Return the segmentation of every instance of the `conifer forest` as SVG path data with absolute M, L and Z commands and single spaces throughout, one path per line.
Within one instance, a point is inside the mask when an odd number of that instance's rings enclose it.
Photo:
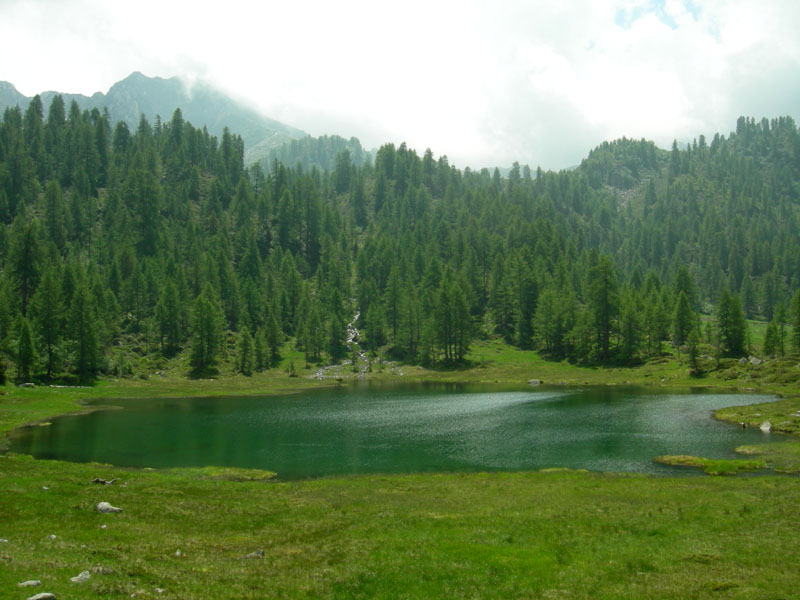
M 412 364 L 447 366 L 463 363 L 474 340 L 496 336 L 519 348 L 537 350 L 548 358 L 586 364 L 634 365 L 673 347 L 694 357 L 700 352 L 722 357 L 784 354 L 800 349 L 800 135 L 793 119 L 738 119 L 732 132 L 659 149 L 651 141 L 623 139 L 598 145 L 575 169 L 548 173 L 515 163 L 509 171 L 459 169 L 431 151 L 385 144 L 372 157 L 337 151 L 330 171 L 300 161 L 287 149 L 279 160 L 245 165 L 242 137 L 226 129 L 220 140 L 183 119 L 180 108 L 167 120 L 142 118 L 135 129 L 99 110 L 85 111 L 55 95 L 46 112 L 38 95 L 26 109 L 7 108 L 0 127 L 0 377 L 13 381 L 87 382 L 98 376 L 130 376 L 134 357 L 159 365 L 182 357 L 188 377 L 212 373 L 223 356 L 244 374 L 274 368 L 288 344 L 303 352 L 308 363 L 331 364 L 348 358 L 348 325 L 358 328 L 361 347 L 375 356 Z M 752 348 L 748 319 L 768 321 L 763 347 Z

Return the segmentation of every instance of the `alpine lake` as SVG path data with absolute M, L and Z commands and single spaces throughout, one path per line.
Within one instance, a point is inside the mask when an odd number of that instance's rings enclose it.
M 364 383 L 292 394 L 251 397 L 113 400 L 113 407 L 95 401 L 91 411 L 17 429 L 10 436 L 10 451 L 40 458 L 154 468 L 216 466 L 263 469 L 278 472 L 278 479 L 289 480 L 351 474 L 443 472 L 509 471 L 562 468 L 669 475 L 693 475 L 701 472 L 659 464 L 652 458 L 669 453 L 722 458 L 736 458 L 736 446 L 767 442 L 770 435 L 753 428 L 744 429 L 714 420 L 711 411 L 723 407 L 763 402 L 770 396 L 626 387 L 518 387 L 451 384 L 384 385 Z

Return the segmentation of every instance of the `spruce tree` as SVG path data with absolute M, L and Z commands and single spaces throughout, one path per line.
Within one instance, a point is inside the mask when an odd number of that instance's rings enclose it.
M 254 346 L 254 342 L 248 328 L 245 325 L 239 333 L 237 344 L 237 359 L 236 363 L 238 372 L 244 375 L 248 376 L 252 375 L 255 362 Z
M 57 350 L 62 334 L 62 323 L 65 316 L 61 299 L 58 275 L 54 268 L 48 268 L 43 274 L 42 279 L 32 300 L 32 311 L 36 331 L 40 340 L 45 359 L 47 379 L 51 378 L 56 367 Z
M 683 346 L 686 341 L 689 334 L 695 327 L 695 319 L 689 299 L 686 294 L 682 289 L 678 296 L 673 313 L 672 324 L 672 335 L 673 343 L 678 347 Z
M 217 357 L 221 349 L 223 328 L 223 315 L 212 289 L 207 286 L 194 303 L 192 324 L 193 332 L 190 364 L 194 371 L 200 373 L 214 366 Z
M 84 276 L 80 276 L 76 283 L 69 314 L 69 331 L 72 350 L 72 360 L 75 371 L 81 381 L 87 381 L 95 375 L 99 366 L 100 352 L 98 343 L 96 309 L 92 295 L 89 290 Z
M 19 329 L 17 348 L 17 378 L 22 381 L 30 381 L 36 358 L 36 354 L 33 339 L 33 335 L 29 320 L 22 316 Z

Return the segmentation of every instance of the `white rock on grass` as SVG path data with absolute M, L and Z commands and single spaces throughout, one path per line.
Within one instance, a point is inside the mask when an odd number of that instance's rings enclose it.
M 771 431 L 771 424 L 769 420 L 765 420 L 760 426 L 760 430 L 763 432 L 768 433 Z
M 28 580 L 18 584 L 18 587 L 24 588 L 27 587 L 36 587 L 41 585 L 41 581 L 39 580 Z
M 117 507 L 112 506 L 110 503 L 104 501 L 97 504 L 97 508 L 98 512 L 106 514 L 111 513 L 117 513 L 122 512 L 122 509 Z
M 91 576 L 89 571 L 84 570 L 78 575 L 69 579 L 73 583 L 80 583 L 78 584 L 84 583 L 89 580 Z
M 28 598 L 26 600 L 56 600 L 56 596 L 54 594 L 47 592 L 42 592 Z

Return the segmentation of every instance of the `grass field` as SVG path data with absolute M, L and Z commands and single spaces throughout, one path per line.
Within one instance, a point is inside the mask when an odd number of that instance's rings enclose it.
M 796 536 L 800 522 L 800 479 L 781 477 L 737 478 L 653 478 L 565 472 L 503 474 L 372 476 L 280 483 L 247 480 L 253 473 L 181 471 L 160 473 L 0 456 L 0 537 L 9 540 L 0 546 L 0 588 L 4 598 L 27 598 L 15 585 L 35 578 L 59 598 L 270 598 L 794 598 L 800 588 Z M 100 515 L 94 507 L 102 500 L 124 509 L 120 514 Z M 86 569 L 93 575 L 85 584 L 71 584 L 70 579 Z M 110 487 L 90 483 L 96 477 L 121 479 Z
M 228 469 L 128 470 L 102 465 L 39 461 L 24 456 L 0 455 L 0 540 L 0 594 L 0 598 L 26 598 L 40 591 L 53 592 L 57 598 L 686 598 L 800 598 L 799 549 L 795 539 L 800 528 L 800 478 L 786 476 L 684 477 L 668 478 L 558 471 L 529 473 L 451 474 L 343 477 L 284 483 L 270 480 L 270 473 Z M 791 433 L 800 431 L 797 357 L 755 365 L 725 360 L 718 368 L 705 358 L 706 375 L 692 378 L 678 357 L 666 356 L 635 368 L 586 368 L 546 361 L 493 340 L 474 345 L 469 368 L 448 371 L 374 366 L 369 377 L 386 380 L 520 383 L 535 378 L 553 384 L 635 384 L 767 391 L 785 396 L 780 402 L 727 409 L 719 417 L 756 426 L 769 418 L 776 428 Z M 290 356 L 300 376 L 288 377 L 288 365 L 248 378 L 225 373 L 213 380 L 188 380 L 177 370 L 157 375 L 100 382 L 90 388 L 0 387 L 0 430 L 82 409 L 81 400 L 89 398 L 188 396 L 289 392 L 339 382 L 309 378 L 316 368 Z M 763 461 L 777 469 L 800 462 L 795 436 L 783 436 L 783 444 L 740 448 L 745 461 Z M 124 509 L 120 514 L 99 515 L 95 506 L 102 500 Z M 33 578 L 43 581 L 40 587 L 21 590 L 16 584 Z M 71 583 L 70 579 L 86 569 L 92 576 L 84 583 Z M 112 485 L 92 484 L 93 478 L 120 479 Z M 345 383 L 353 374 L 344 370 L 337 375 Z M 731 465 L 709 465 L 724 472 Z

